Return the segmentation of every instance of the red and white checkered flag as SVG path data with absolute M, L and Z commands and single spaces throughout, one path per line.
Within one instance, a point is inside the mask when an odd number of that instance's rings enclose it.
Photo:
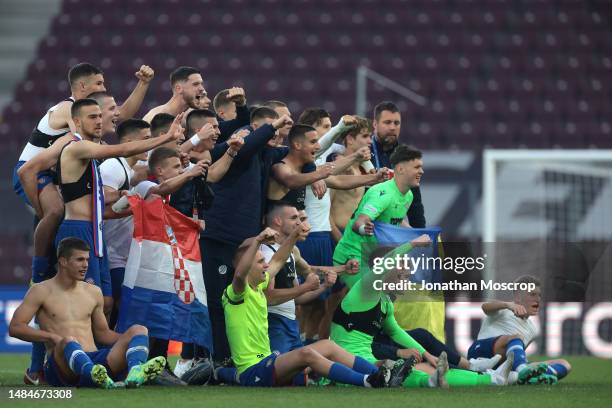
M 183 303 L 190 304 L 195 300 L 195 295 L 192 283 L 190 279 L 189 274 L 184 264 L 184 259 L 179 248 L 172 228 L 168 225 L 166 225 L 166 233 L 169 239 L 172 253 L 174 268 L 174 285 L 175 291 Z

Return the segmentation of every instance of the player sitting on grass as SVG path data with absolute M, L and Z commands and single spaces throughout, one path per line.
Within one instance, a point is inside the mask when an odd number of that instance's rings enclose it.
M 122 335 L 109 329 L 103 310 L 103 298 L 100 288 L 84 281 L 88 266 L 90 247 L 85 241 L 71 236 L 60 241 L 57 251 L 58 271 L 55 277 L 32 286 L 15 312 L 9 326 L 9 335 L 29 342 L 44 342 L 47 352 L 44 375 L 50 386 L 72 386 L 114 388 L 118 386 L 113 380 L 124 379 L 126 387 L 137 387 L 158 375 L 165 365 L 165 358 L 158 357 L 148 361 L 148 338 L 146 326 L 133 325 Z M 27 325 L 36 315 L 41 329 L 35 329 Z M 99 350 L 95 344 L 105 346 Z
M 224 309 L 227 334 L 232 357 L 237 369 L 237 378 L 233 377 L 236 372 L 234 368 L 220 368 L 215 371 L 215 379 L 230 383 L 235 382 L 244 386 L 279 386 L 295 384 L 294 377 L 300 377 L 308 366 L 316 373 L 336 382 L 367 387 L 387 387 L 390 379 L 398 375 L 407 375 L 411 367 L 402 367 L 402 372 L 389 370 L 385 364 L 379 368 L 363 359 L 347 352 L 329 340 L 322 340 L 283 354 L 271 353 L 268 332 L 268 317 L 266 296 L 264 292 L 272 278 L 282 269 L 296 242 L 308 229 L 302 225 L 297 226 L 279 248 L 268 266 L 260 249 L 263 243 L 273 244 L 279 233 L 268 228 L 255 237 L 245 240 L 236 253 L 234 260 L 236 267 L 232 283 L 225 289 L 222 300 Z M 403 377 L 395 381 L 403 382 Z
M 540 282 L 537 278 L 526 275 L 517 279 L 514 283 L 534 284 L 536 288 L 532 291 L 526 291 L 518 290 L 514 292 L 514 302 L 493 301 L 484 303 L 482 308 L 486 316 L 482 323 L 477 339 L 468 350 L 468 358 L 492 357 L 495 353 L 508 357 L 513 356 L 513 364 L 512 369 L 518 373 L 518 384 L 554 384 L 569 373 L 572 366 L 564 359 L 550 360 L 535 364 L 529 364 L 527 360 L 525 350 L 538 334 L 537 326 L 528 318 L 538 314 L 541 299 Z
M 438 359 L 432 355 L 407 332 L 400 328 L 395 319 L 393 304 L 384 286 L 379 291 L 381 283 L 397 283 L 409 276 L 409 271 L 393 269 L 386 269 L 378 275 L 370 271 L 364 271 L 361 278 L 355 282 L 337 309 L 332 319 L 331 339 L 346 350 L 372 363 L 380 364 L 372 353 L 373 337 L 382 331 L 407 351 L 407 359 L 414 363 L 418 363 L 404 381 L 390 386 L 422 387 L 472 386 L 479 385 L 506 385 L 510 370 L 510 361 L 494 371 L 489 369 L 482 375 L 472 371 L 457 369 L 449 370 L 447 353 L 448 349 L 443 344 Z M 384 247 L 374 250 L 369 257 L 372 266 L 376 254 L 380 253 L 385 258 L 408 253 L 416 246 L 431 246 L 431 238 L 427 235 L 423 235 L 390 251 Z M 403 365 L 405 361 L 400 359 L 398 364 Z

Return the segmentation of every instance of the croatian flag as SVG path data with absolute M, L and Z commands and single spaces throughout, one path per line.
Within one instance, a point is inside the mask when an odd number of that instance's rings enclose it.
M 122 333 L 135 323 L 148 327 L 150 337 L 193 343 L 206 347 L 212 352 L 212 340 L 206 293 L 202 273 L 201 257 L 199 247 L 199 226 L 197 222 L 185 216 L 159 199 L 146 201 L 136 195 L 128 197 L 133 212 L 134 232 L 124 278 L 117 331 Z
M 397 247 L 418 237 L 424 234 L 428 234 L 432 242 L 431 246 L 413 248 L 408 255 L 414 259 L 421 258 L 422 262 L 412 264 L 417 266 L 415 273 L 411 277 L 410 281 L 417 282 L 425 281 L 430 282 L 441 282 L 441 271 L 434 268 L 428 268 L 427 264 L 424 260 L 441 256 L 438 245 L 441 228 L 437 227 L 425 228 L 407 228 L 379 222 L 374 222 L 375 227 L 374 232 L 378 245 Z M 433 261 L 430 265 L 434 264 Z

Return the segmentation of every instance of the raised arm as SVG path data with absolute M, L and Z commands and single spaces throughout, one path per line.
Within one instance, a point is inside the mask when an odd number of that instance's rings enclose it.
M 275 120 L 271 125 L 267 124 L 261 126 L 251 133 L 244 139 L 245 143 L 241 150 L 237 156 L 237 160 L 248 159 L 265 147 L 269 140 L 274 137 L 276 131 L 284 126 L 293 124 L 292 118 L 284 114 L 283 116 Z
M 299 224 L 294 229 L 291 234 L 287 237 L 273 256 L 269 263 L 268 274 L 273 277 L 282 269 L 293 250 L 296 242 L 300 239 L 305 239 L 308 234 L 310 227 L 306 224 Z
M 165 135 L 145 140 L 135 141 L 113 145 L 102 145 L 84 140 L 74 144 L 70 148 L 70 153 L 74 158 L 81 159 L 105 159 L 113 157 L 128 157 L 148 151 L 168 142 L 177 140 L 180 136 L 180 122 L 184 114 L 179 114 L 175 119 L 169 131 Z
M 487 302 L 482 305 L 482 309 L 486 315 L 490 315 L 494 314 L 499 311 L 506 309 L 512 311 L 517 317 L 521 318 L 529 316 L 524 306 L 512 302 L 496 301 Z
M 326 163 L 323 165 L 318 167 L 316 171 L 308 173 L 296 172 L 291 169 L 284 163 L 280 162 L 272 166 L 272 177 L 280 184 L 292 190 L 300 188 L 311 184 L 319 180 L 325 179 L 331 175 L 334 169 L 334 164 L 330 163 Z
M 279 289 L 275 288 L 273 279 L 272 278 L 265 292 L 268 305 L 277 305 L 295 299 L 296 304 L 306 303 L 315 298 L 324 291 L 327 287 L 321 286 L 318 277 L 312 273 L 306 279 L 304 283 L 300 285 L 296 278 L 293 288 Z
M 156 194 L 162 196 L 176 192 L 187 182 L 196 177 L 203 176 L 208 166 L 208 161 L 202 160 L 181 174 L 172 178 L 166 180 L 161 183 L 160 184 L 149 189 L 148 194 Z
M 244 136 L 249 133 L 245 128 L 244 132 L 240 131 L 230 137 L 226 142 L 229 146 L 224 154 L 210 166 L 208 173 L 208 182 L 214 183 L 219 182 L 228 171 L 236 156 L 244 144 Z
M 351 126 L 356 123 L 355 117 L 348 115 L 344 115 L 340 120 L 337 125 L 333 127 L 327 132 L 319 139 L 320 149 L 315 155 L 317 158 L 326 151 L 330 148 L 340 135 Z
M 328 187 L 339 190 L 350 190 L 358 187 L 374 185 L 374 184 L 385 181 L 388 177 L 388 168 L 380 168 L 376 173 L 363 175 L 337 175 L 328 177 L 325 181 Z
M 142 65 L 139 70 L 135 75 L 139 81 L 132 92 L 120 107 L 119 121 L 123 121 L 128 119 L 134 117 L 140 108 L 147 92 L 151 81 L 154 77 L 154 73 L 153 69 L 146 65 Z
M 234 102 L 236 106 L 236 118 L 231 120 L 223 121 L 219 120 L 219 129 L 221 133 L 218 142 L 226 141 L 234 132 L 243 127 L 249 125 L 250 119 L 250 113 L 246 103 L 246 96 L 243 88 L 235 87 L 229 88 L 228 98 Z
M 26 294 L 22 302 L 15 311 L 9 325 L 9 335 L 27 342 L 42 342 L 55 344 L 61 340 L 61 336 L 47 331 L 30 327 L 29 323 L 34 317 L 44 303 L 44 299 L 49 295 L 49 291 L 44 285 L 38 284 L 34 284 Z
M 239 294 L 243 293 L 248 283 L 247 278 L 249 272 L 255 261 L 255 257 L 262 243 L 274 243 L 279 233 L 270 228 L 266 228 L 259 234 L 255 237 L 249 238 L 242 243 L 239 249 L 245 247 L 247 248 L 241 256 L 236 265 L 232 282 L 232 288 L 235 294 Z

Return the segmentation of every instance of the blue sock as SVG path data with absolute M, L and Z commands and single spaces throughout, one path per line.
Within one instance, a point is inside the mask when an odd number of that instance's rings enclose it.
M 217 379 L 222 382 L 226 384 L 236 384 L 236 379 L 237 369 L 232 367 L 222 367 L 217 370 Z
M 30 373 L 34 373 L 39 372 L 43 370 L 44 359 L 45 353 L 45 347 L 44 343 L 34 342 L 32 345 L 31 358 L 31 362 L 29 370 Z
M 514 339 L 507 343 L 506 350 L 506 357 L 510 352 L 514 352 L 514 361 L 512 369 L 515 371 L 520 371 L 527 363 L 526 355 L 523 342 L 519 339 Z
M 82 349 L 79 343 L 72 341 L 64 347 L 64 357 L 67 362 L 69 367 L 75 374 L 79 376 L 79 386 L 89 386 L 93 384 L 91 380 L 91 371 L 93 367 L 93 362 Z
M 549 374 L 555 375 L 559 379 L 561 379 L 565 377 L 568 373 L 567 369 L 563 364 L 555 363 L 548 365 L 548 367 L 546 373 Z
M 45 256 L 33 256 L 32 261 L 32 280 L 35 284 L 41 282 L 46 279 L 49 267 L 49 258 Z
M 379 369 L 375 365 L 370 363 L 366 360 L 365 359 L 358 356 L 355 356 L 355 360 L 352 369 L 358 373 L 369 374 L 367 375 L 376 373 Z
M 364 381 L 365 376 L 363 373 L 359 373 L 339 363 L 333 363 L 331 367 L 327 376 L 329 379 L 337 382 L 359 386 L 365 386 Z
M 148 355 L 149 351 L 148 346 L 149 343 L 147 335 L 136 335 L 129 340 L 128 348 L 126 352 L 126 359 L 128 367 L 128 370 L 135 366 L 146 362 Z

